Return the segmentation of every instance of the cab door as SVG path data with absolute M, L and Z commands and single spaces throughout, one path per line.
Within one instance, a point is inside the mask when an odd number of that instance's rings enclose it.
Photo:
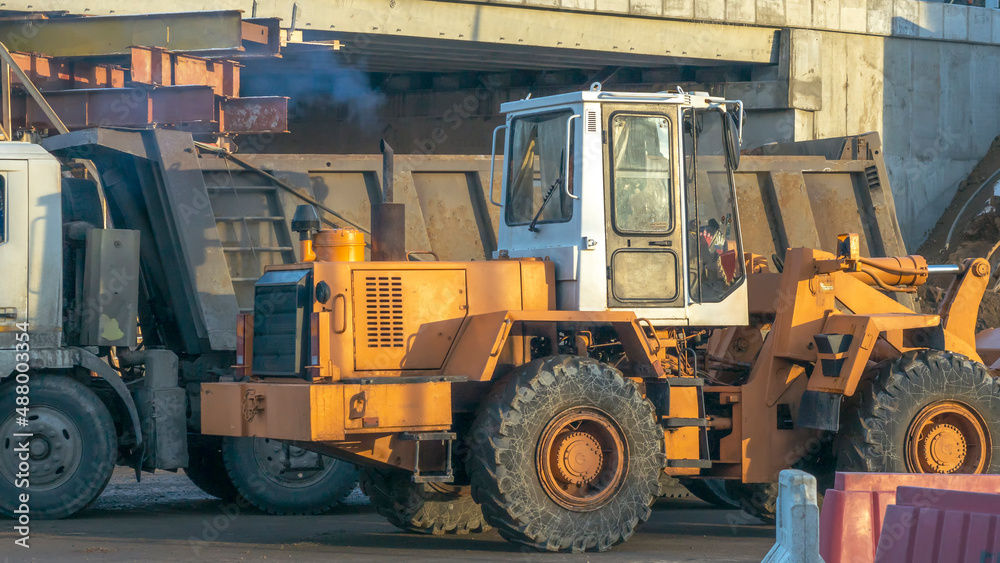
M 27 161 L 15 160 L 2 160 L 0 164 L 0 266 L 4 273 L 4 283 L 0 285 L 0 349 L 11 349 L 15 347 L 18 330 L 15 324 L 29 320 L 28 300 L 28 206 Z
M 679 153 L 675 143 L 677 116 L 674 106 L 606 106 L 605 167 L 605 214 L 607 249 L 608 308 L 644 308 L 683 307 L 685 303 L 683 281 L 683 227 L 680 223 L 679 181 L 676 163 Z

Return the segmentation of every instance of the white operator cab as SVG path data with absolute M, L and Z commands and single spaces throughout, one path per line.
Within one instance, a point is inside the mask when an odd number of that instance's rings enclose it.
M 494 131 L 506 130 L 501 202 L 490 191 L 491 203 L 502 206 L 497 256 L 548 258 L 555 263 L 558 309 L 575 311 L 628 310 L 661 326 L 735 326 L 748 324 L 747 288 L 732 171 L 738 165 L 743 103 L 697 93 L 667 92 L 650 94 L 602 92 L 596 86 L 587 91 L 505 103 L 506 124 Z

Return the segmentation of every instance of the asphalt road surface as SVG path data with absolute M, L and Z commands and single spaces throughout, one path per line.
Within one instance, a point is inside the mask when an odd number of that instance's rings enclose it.
M 606 553 L 550 554 L 527 551 L 503 540 L 496 532 L 457 536 L 429 536 L 404 533 L 384 522 L 358 490 L 340 507 L 327 516 L 268 516 L 210 498 L 193 486 L 183 474 L 158 473 L 137 484 L 129 471 L 119 468 L 104 494 L 87 510 L 68 520 L 31 522 L 30 549 L 14 546 L 13 521 L 0 520 L 0 563 L 28 561 L 111 561 L 393 561 L 486 561 L 703 562 L 760 562 L 774 542 L 774 529 L 736 511 L 716 509 L 701 501 L 689 499 L 668 499 L 657 502 L 651 519 L 626 543 Z

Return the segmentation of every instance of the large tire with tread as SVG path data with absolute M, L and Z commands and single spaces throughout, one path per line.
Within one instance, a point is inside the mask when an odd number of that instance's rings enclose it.
M 19 426 L 14 408 L 18 387 L 12 380 L 0 387 L 0 404 L 5 405 L 0 421 L 0 513 L 12 518 L 18 506 L 17 500 L 20 494 L 30 494 L 30 516 L 34 519 L 54 519 L 67 517 L 85 508 L 97 498 L 110 480 L 118 454 L 117 433 L 111 414 L 98 396 L 87 386 L 68 376 L 53 374 L 31 374 L 28 385 L 28 426 Z M 34 433 L 30 441 L 30 484 L 27 489 L 16 487 L 19 459 L 16 450 L 20 441 L 12 433 Z
M 665 463 L 663 432 L 657 421 L 653 405 L 643 397 L 635 383 L 622 377 L 616 369 L 592 359 L 572 356 L 557 356 L 537 360 L 519 367 L 500 382 L 481 406 L 465 443 L 469 446 L 468 472 L 471 478 L 473 496 L 482 506 L 484 517 L 505 539 L 541 550 L 581 552 L 587 550 L 603 551 L 629 538 L 651 514 L 650 507 L 658 494 L 658 479 Z
M 847 471 L 917 473 L 1000 473 L 1000 383 L 990 375 L 986 366 L 954 353 L 931 350 L 908 352 L 894 362 L 882 362 L 859 387 L 853 408 L 847 409 L 837 444 L 837 469 Z
M 225 466 L 222 453 L 222 438 L 211 436 L 199 436 L 195 439 L 189 439 L 189 464 L 184 470 L 189 479 L 201 490 L 207 494 L 227 502 L 231 502 L 240 499 L 239 494 L 230 478 Z
M 386 518 L 391 524 L 405 531 L 438 535 L 445 534 L 464 534 L 489 530 L 489 526 L 483 518 L 481 507 L 473 500 L 468 486 L 460 487 L 444 484 L 412 483 L 411 473 L 395 470 L 384 470 L 369 467 L 360 470 L 360 489 L 367 495 L 379 514 Z
M 225 468 L 233 485 L 243 499 L 266 513 L 280 515 L 304 515 L 325 513 L 336 506 L 352 492 L 358 483 L 358 469 L 350 463 L 293 447 L 284 453 L 285 444 L 264 438 L 244 438 L 224 437 L 222 444 L 222 455 Z M 286 469 L 281 456 L 290 456 L 296 459 L 300 468 L 304 465 L 305 469 Z

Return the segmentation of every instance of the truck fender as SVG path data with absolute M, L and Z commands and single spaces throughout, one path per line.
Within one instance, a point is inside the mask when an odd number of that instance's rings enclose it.
M 106 363 L 90 352 L 80 349 L 75 350 L 79 355 L 79 365 L 95 374 L 103 379 L 112 387 L 123 403 L 131 419 L 136 438 L 136 446 L 142 446 L 143 440 L 141 425 L 137 409 L 134 401 L 126 386 L 117 372 Z

